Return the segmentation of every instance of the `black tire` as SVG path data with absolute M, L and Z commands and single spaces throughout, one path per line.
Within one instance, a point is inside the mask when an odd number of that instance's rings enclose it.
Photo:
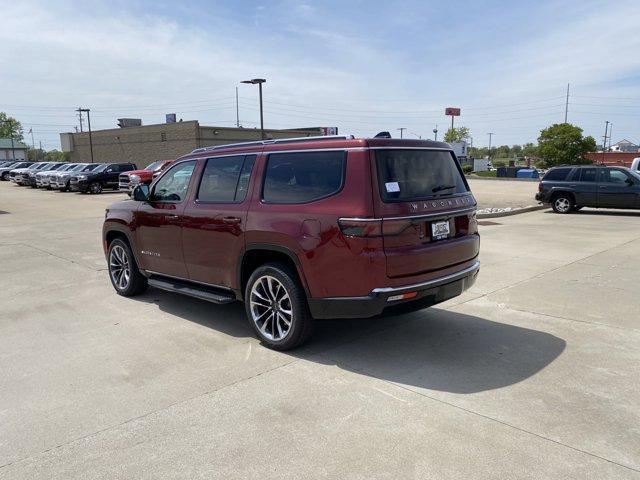
M 250 277 L 245 289 L 245 306 L 247 317 L 257 336 L 265 346 L 275 350 L 284 351 L 298 347 L 307 340 L 313 331 L 315 322 L 310 313 L 304 290 L 295 271 L 282 263 L 267 263 L 257 268 Z M 265 293 L 261 286 L 269 278 L 277 280 L 288 298 L 281 303 L 277 301 L 278 294 L 282 290 L 276 290 L 276 295 L 264 295 L 270 297 L 263 300 L 267 303 L 271 301 L 271 307 L 265 307 L 251 301 L 255 286 L 257 292 Z M 287 330 L 285 316 L 287 311 L 291 312 L 290 319 L 290 324 Z M 266 320 L 259 327 L 260 319 L 253 320 L 259 315 L 265 315 Z M 282 333 L 280 326 L 286 327 L 287 333 L 278 338 L 278 332 Z M 276 296 L 275 307 L 272 298 Z M 275 325 L 274 321 L 278 323 L 278 329 Z
M 572 196 L 568 194 L 563 193 L 559 193 L 553 197 L 552 203 L 552 207 L 555 213 L 562 214 L 566 214 L 570 213 L 573 209 L 575 204 Z
M 4 181 L 8 181 L 9 179 L 9 174 L 8 172 L 4 172 L 2 175 L 2 180 Z
M 119 238 L 112 241 L 109 246 L 107 260 L 109 277 L 114 288 L 118 294 L 127 297 L 138 295 L 144 292 L 148 287 L 147 278 L 141 274 L 131 250 L 127 242 Z M 123 270 L 117 268 L 118 258 L 122 258 L 127 262 L 129 275 L 128 281 L 122 281 L 123 277 L 118 273 Z
M 102 186 L 100 182 L 92 182 L 88 187 L 87 191 L 91 194 L 100 194 L 102 191 Z

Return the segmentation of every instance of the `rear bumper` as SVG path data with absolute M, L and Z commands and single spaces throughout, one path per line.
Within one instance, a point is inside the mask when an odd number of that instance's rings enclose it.
M 546 192 L 540 192 L 535 195 L 535 200 L 542 203 L 550 203 L 549 194 Z
M 308 299 L 309 306 L 312 316 L 319 319 L 336 318 L 366 318 L 399 311 L 408 311 L 422 309 L 442 302 L 457 296 L 472 286 L 476 281 L 481 262 L 477 262 L 470 267 L 458 272 L 422 283 L 397 287 L 383 287 L 374 289 L 369 295 L 362 297 L 341 297 Z M 408 300 L 390 300 L 388 298 L 411 292 L 417 292 L 416 296 Z

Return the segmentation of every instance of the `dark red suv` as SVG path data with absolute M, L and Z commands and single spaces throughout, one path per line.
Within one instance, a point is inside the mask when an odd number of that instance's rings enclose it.
M 259 338 L 270 347 L 282 350 L 296 347 L 311 334 L 314 319 L 375 316 L 397 310 L 425 308 L 458 295 L 473 284 L 479 271 L 479 239 L 475 214 L 476 202 L 448 144 L 430 141 L 323 137 L 255 142 L 197 149 L 175 161 L 151 186 L 141 185 L 134 189 L 133 199 L 115 203 L 107 209 L 102 235 L 112 283 L 119 294 L 129 296 L 142 293 L 148 285 L 218 303 L 244 300 L 247 315 Z

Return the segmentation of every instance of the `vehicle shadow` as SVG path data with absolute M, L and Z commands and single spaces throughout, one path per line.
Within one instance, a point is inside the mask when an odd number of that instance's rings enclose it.
M 466 394 L 501 388 L 520 382 L 536 374 L 556 359 L 565 349 L 566 343 L 563 339 L 541 331 L 492 321 L 482 318 L 432 307 L 418 312 L 381 318 L 324 320 L 316 322 L 316 331 L 310 342 L 298 349 L 283 354 L 328 365 L 335 365 L 345 370 L 390 381 L 438 391 Z M 217 305 L 149 288 L 147 293 L 135 299 L 156 304 L 161 311 L 235 337 L 253 338 L 254 334 L 245 316 L 244 306 L 240 302 L 224 305 Z

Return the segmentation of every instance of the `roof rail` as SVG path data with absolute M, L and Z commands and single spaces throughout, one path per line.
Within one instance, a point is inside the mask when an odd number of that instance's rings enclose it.
M 262 140 L 256 141 L 242 142 L 205 147 L 195 149 L 190 153 L 198 153 L 235 147 L 257 146 L 262 145 L 279 144 L 312 141 L 333 140 L 346 140 L 356 138 L 352 135 L 328 135 L 324 136 L 318 136 L 298 137 L 278 139 Z

